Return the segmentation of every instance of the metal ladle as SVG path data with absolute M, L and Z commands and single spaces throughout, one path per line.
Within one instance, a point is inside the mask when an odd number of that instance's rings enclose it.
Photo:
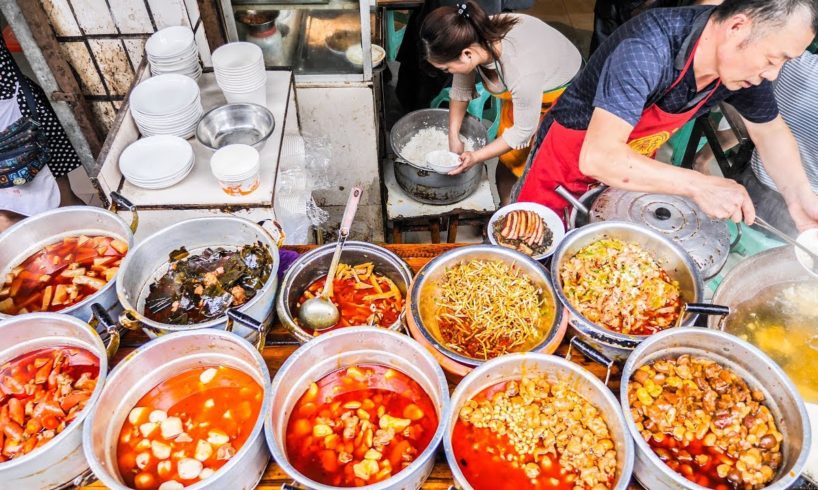
M 336 325 L 340 318 L 340 313 L 337 307 L 331 300 L 333 293 L 333 283 L 343 246 L 349 234 L 351 225 L 355 216 L 362 192 L 361 188 L 356 186 L 352 189 L 340 224 L 338 240 L 330 265 L 323 290 L 319 295 L 304 302 L 299 309 L 298 316 L 301 325 L 315 331 L 321 331 L 329 329 Z

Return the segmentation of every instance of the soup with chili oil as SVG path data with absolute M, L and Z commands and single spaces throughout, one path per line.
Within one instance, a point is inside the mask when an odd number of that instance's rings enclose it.
M 30 312 L 57 312 L 74 305 L 99 291 L 109 282 L 115 278 L 122 260 L 129 249 L 127 242 L 108 236 L 92 236 L 80 235 L 66 237 L 60 241 L 50 244 L 30 256 L 6 274 L 5 281 L 0 290 L 0 312 L 10 315 L 24 314 Z
M 4 462 L 20 457 L 49 442 L 74 421 L 86 405 L 96 387 L 99 370 L 99 359 L 89 351 L 76 347 L 64 346 L 33 351 L 20 356 L 0 366 L 0 462 Z
M 612 437 L 600 411 L 563 382 L 551 384 L 543 375 L 499 383 L 487 388 L 465 403 L 461 409 L 452 434 L 453 453 L 464 476 L 475 490 L 504 488 L 523 489 L 556 489 L 563 490 L 586 489 L 598 490 L 612 488 L 615 484 L 617 458 Z
M 263 398 L 263 388 L 249 375 L 239 370 L 223 366 L 214 366 L 189 370 L 163 381 L 142 397 L 129 413 L 120 433 L 117 451 L 117 460 L 120 474 L 127 485 L 137 489 L 171 489 L 194 484 L 211 476 L 229 461 L 247 440 L 258 418 Z
M 338 370 L 311 384 L 293 408 L 286 430 L 286 445 L 288 461 L 302 474 L 319 483 L 340 487 L 361 486 L 386 480 L 408 466 L 427 448 L 438 426 L 438 417 L 431 399 L 418 383 L 399 371 L 381 365 L 361 364 Z

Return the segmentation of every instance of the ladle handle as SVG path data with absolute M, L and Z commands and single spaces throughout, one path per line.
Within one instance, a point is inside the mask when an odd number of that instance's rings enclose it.
M 818 262 L 818 254 L 809 249 L 776 227 L 757 216 L 754 223 L 758 225 L 772 233 L 785 242 L 801 250 L 813 259 L 813 269 L 815 269 L 816 264 L 814 263 Z
M 568 202 L 581 213 L 588 216 L 590 212 L 588 208 L 581 202 L 569 191 L 561 185 L 555 187 L 554 191 Z
M 339 229 L 339 237 L 332 259 L 323 290 L 322 295 L 325 299 L 331 298 L 333 294 L 333 285 L 335 275 L 340 258 L 343 245 L 347 238 L 359 204 L 362 192 L 361 187 L 355 186 L 352 189 L 346 205 Z

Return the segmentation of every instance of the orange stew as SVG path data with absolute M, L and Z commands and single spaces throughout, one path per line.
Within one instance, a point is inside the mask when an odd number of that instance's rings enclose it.
M 374 272 L 374 264 L 370 262 L 354 266 L 339 264 L 333 284 L 332 302 L 338 307 L 340 314 L 340 321 L 331 330 L 348 326 L 373 325 L 388 327 L 396 322 L 403 306 L 403 298 L 400 291 L 392 280 Z M 317 296 L 322 291 L 326 281 L 326 275 L 311 283 L 299 299 L 297 303 L 299 307 L 307 300 Z M 312 334 L 318 335 L 319 331 Z
M 418 384 L 403 373 L 381 365 L 359 365 L 336 371 L 312 384 L 296 404 L 290 417 L 286 432 L 287 455 L 290 462 L 297 470 L 309 478 L 322 484 L 340 487 L 361 486 L 386 480 L 411 464 L 429 444 L 438 426 L 437 414 L 430 398 Z
M 22 456 L 47 443 L 66 428 L 81 412 L 95 389 L 99 372 L 99 359 L 87 350 L 68 346 L 36 350 L 18 357 L 0 366 L 0 444 L 2 448 L 0 463 Z
M 106 236 L 88 236 L 82 235 L 67 237 L 46 247 L 32 255 L 6 275 L 5 281 L 0 292 L 0 312 L 11 315 L 43 311 L 56 312 L 71 306 L 96 293 L 116 276 L 120 264 L 128 249 L 128 244 L 121 240 Z
M 232 368 L 219 366 L 189 370 L 162 382 L 145 395 L 129 413 L 121 431 L 117 451 L 119 471 L 126 484 L 137 489 L 172 489 L 194 484 L 211 476 L 232 458 L 247 440 L 258 418 L 262 403 L 262 388 L 250 375 Z

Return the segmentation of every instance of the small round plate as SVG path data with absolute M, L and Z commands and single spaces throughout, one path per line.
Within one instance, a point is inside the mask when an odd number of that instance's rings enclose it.
M 494 245 L 503 246 L 498 243 L 495 237 L 494 227 L 497 222 L 510 212 L 519 210 L 526 211 L 533 211 L 544 220 L 545 224 L 552 232 L 552 240 L 551 244 L 545 253 L 532 256 L 533 260 L 542 260 L 552 255 L 560 241 L 565 237 L 565 228 L 563 223 L 559 216 L 551 209 L 537 203 L 525 202 L 518 202 L 502 207 L 493 214 L 489 221 L 487 229 L 487 234 L 490 242 Z

